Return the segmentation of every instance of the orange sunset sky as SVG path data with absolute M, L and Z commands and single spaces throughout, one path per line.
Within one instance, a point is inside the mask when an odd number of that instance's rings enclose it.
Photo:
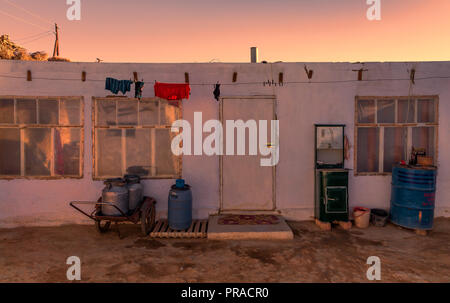
M 60 55 L 75 61 L 94 62 L 98 57 L 108 62 L 249 62 L 249 48 L 256 45 L 259 49 L 259 60 L 276 61 L 423 61 L 450 60 L 450 0 L 381 0 L 381 21 L 370 21 L 365 17 L 368 6 L 365 0 L 164 0 L 81 0 L 81 21 L 69 21 L 66 17 L 66 12 L 69 7 L 64 0 L 0 0 L 0 34 L 10 34 L 10 39 L 32 51 L 43 50 L 52 54 L 54 39 L 52 23 L 57 22 L 60 27 Z

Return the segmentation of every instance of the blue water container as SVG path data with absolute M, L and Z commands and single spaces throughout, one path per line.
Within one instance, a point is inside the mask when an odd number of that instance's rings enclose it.
M 175 230 L 183 230 L 187 229 L 191 226 L 192 222 L 192 196 L 191 187 L 183 182 L 185 181 L 181 179 L 177 180 L 176 184 L 172 186 L 169 192 L 168 205 L 168 219 L 169 227 Z
M 435 202 L 436 180 L 436 175 L 437 171 L 434 167 L 426 168 L 413 168 L 405 166 L 394 166 L 392 174 L 392 181 L 391 204 L 390 216 L 391 222 L 400 226 L 413 229 L 418 229 L 429 230 L 433 228 Z

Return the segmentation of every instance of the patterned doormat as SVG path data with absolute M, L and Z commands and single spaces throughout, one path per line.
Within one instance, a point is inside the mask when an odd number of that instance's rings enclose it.
M 270 225 L 277 224 L 280 222 L 277 216 L 273 215 L 224 215 L 219 218 L 218 223 L 220 225 Z

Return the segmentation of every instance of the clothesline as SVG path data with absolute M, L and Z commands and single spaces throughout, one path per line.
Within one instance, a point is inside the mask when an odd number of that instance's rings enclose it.
M 326 84 L 341 83 L 364 82 L 393 81 L 411 81 L 411 78 L 376 78 L 378 79 L 349 80 L 341 80 L 307 81 L 284 81 L 282 85 L 291 84 Z M 265 83 L 268 87 L 267 80 L 266 81 L 250 82 L 223 83 L 219 83 L 223 86 L 252 85 L 260 85 Z M 73 78 L 60 78 L 38 77 L 34 77 L 32 78 L 37 80 L 60 81 L 81 81 L 80 78 L 75 79 Z M 430 76 L 426 77 L 418 77 L 413 80 L 417 81 L 423 80 L 442 79 L 450 79 L 450 76 Z M 190 86 L 213 86 L 217 84 L 217 81 L 213 83 L 189 83 Z M 24 76 L 4 75 L 0 74 L 0 78 L 26 79 L 26 77 Z M 87 82 L 105 82 L 105 79 L 86 79 Z M 145 84 L 154 84 L 154 81 L 144 81 Z M 273 85 L 278 84 L 275 80 Z

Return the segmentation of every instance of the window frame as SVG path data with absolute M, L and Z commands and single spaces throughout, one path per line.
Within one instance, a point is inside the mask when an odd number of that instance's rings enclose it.
M 124 132 L 128 129 L 168 129 L 171 137 L 172 138 L 177 135 L 170 131 L 172 125 L 139 125 L 140 117 L 140 102 L 158 102 L 158 108 L 160 110 L 160 101 L 169 102 L 158 97 L 142 98 L 141 99 L 118 96 L 112 96 L 110 97 L 92 97 L 92 109 L 91 113 L 92 123 L 92 130 L 91 134 L 92 138 L 92 179 L 95 181 L 103 181 L 109 178 L 115 178 L 119 176 L 97 176 L 97 158 L 98 160 L 96 141 L 96 133 L 97 129 L 118 129 L 122 130 L 122 141 Z M 122 125 L 118 124 L 118 106 L 116 106 L 116 125 L 111 126 L 105 125 L 96 126 L 97 112 L 97 102 L 106 100 L 109 101 L 137 101 L 138 106 L 137 111 L 137 121 L 138 125 Z M 183 165 L 182 155 L 178 156 L 172 155 L 177 158 L 176 163 L 177 167 L 175 167 L 176 173 L 173 175 L 142 176 L 141 179 L 146 180 L 169 179 L 177 179 L 182 177 L 182 163 Z M 178 100 L 178 112 L 176 120 L 183 119 L 183 111 L 182 102 Z M 158 109 L 158 119 L 161 122 L 161 113 Z M 124 155 L 122 150 L 121 159 L 126 158 L 126 154 Z M 153 148 L 151 158 L 154 158 L 154 150 Z M 123 167 L 122 172 L 123 174 Z
M 354 110 L 354 154 L 353 158 L 354 164 L 354 176 L 391 176 L 392 172 L 383 172 L 384 154 L 384 129 L 387 127 L 401 127 L 407 129 L 407 159 L 404 161 L 409 161 L 411 153 L 412 143 L 412 131 L 414 127 L 434 127 L 434 148 L 435 148 L 433 157 L 435 166 L 438 162 L 438 144 L 439 122 L 439 95 L 423 95 L 401 96 L 355 96 Z M 358 163 L 358 129 L 363 127 L 374 128 L 378 128 L 380 132 L 378 146 L 378 172 L 358 172 L 357 161 Z M 418 123 L 417 120 L 418 107 L 417 107 L 419 99 L 430 99 L 434 100 L 434 106 L 435 122 L 430 122 Z M 410 123 L 398 123 L 398 100 L 407 100 L 409 99 L 415 101 L 414 112 L 414 122 Z M 379 100 L 394 100 L 394 123 L 378 123 L 377 118 Z M 375 123 L 360 123 L 358 113 L 358 102 L 363 100 L 374 100 Z
M 84 111 L 84 96 L 42 96 L 30 95 L 26 96 L 20 95 L 1 95 L 0 99 L 14 99 L 14 122 L 10 124 L 6 123 L 0 123 L 0 129 L 19 129 L 20 133 L 20 143 L 21 147 L 20 154 L 21 161 L 20 166 L 20 171 L 21 175 L 4 175 L 0 174 L 0 180 L 13 180 L 17 179 L 36 180 L 51 180 L 74 179 L 84 179 L 84 132 L 85 128 Z M 33 176 L 24 174 L 25 169 L 24 165 L 24 153 L 25 153 L 22 140 L 24 135 L 22 130 L 29 129 L 38 129 L 40 128 L 51 129 L 51 161 L 50 176 Z M 79 167 L 79 175 L 56 175 L 54 170 L 55 166 L 54 135 L 54 129 L 80 129 L 80 144 Z M 80 102 L 80 125 L 66 125 L 60 124 L 60 108 L 62 100 L 72 100 L 77 98 Z M 36 99 L 36 124 L 17 123 L 16 119 L 17 105 L 17 99 Z M 58 99 L 58 124 L 39 124 L 39 99 L 48 100 Z

